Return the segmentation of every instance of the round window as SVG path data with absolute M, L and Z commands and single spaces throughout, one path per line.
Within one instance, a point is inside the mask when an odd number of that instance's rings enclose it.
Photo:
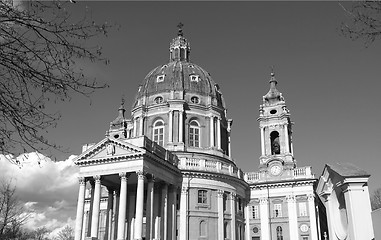
M 191 102 L 197 104 L 199 103 L 199 98 L 194 96 L 194 97 L 191 98 Z
M 253 230 L 254 233 L 258 233 L 259 231 L 258 227 L 254 227 Z
M 159 104 L 163 102 L 163 98 L 159 96 L 160 97 L 156 97 L 154 101 L 155 101 L 155 103 Z
M 270 114 L 274 114 L 277 113 L 277 110 L 274 109 L 270 111 Z

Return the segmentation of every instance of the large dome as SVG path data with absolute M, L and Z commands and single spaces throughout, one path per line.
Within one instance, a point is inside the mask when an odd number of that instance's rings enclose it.
M 199 66 L 193 63 L 184 61 L 173 61 L 166 64 L 161 65 L 153 69 L 144 79 L 138 92 L 137 98 L 139 97 L 171 91 L 183 91 L 187 93 L 194 93 L 204 96 L 217 97 L 218 86 L 212 79 L 208 72 Z
M 190 48 L 189 43 L 183 36 L 180 28 L 179 35 L 170 42 L 170 58 L 169 62 L 158 66 L 148 73 L 139 87 L 133 107 L 144 105 L 148 106 L 157 103 L 153 100 L 158 96 L 162 96 L 164 101 L 168 99 L 182 99 L 188 102 L 195 96 L 204 101 L 200 101 L 199 104 L 204 105 L 208 105 L 210 104 L 225 109 L 225 105 L 218 85 L 213 80 L 210 74 L 205 70 L 199 66 L 189 61 Z

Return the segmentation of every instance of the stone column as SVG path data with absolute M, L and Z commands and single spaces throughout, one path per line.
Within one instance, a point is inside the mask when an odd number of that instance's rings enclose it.
M 119 209 L 119 205 L 118 207 L 119 202 L 118 191 L 116 190 L 114 190 L 113 195 L 113 208 L 112 213 L 113 211 L 112 217 L 111 234 L 110 240 L 118 239 L 116 238 L 117 222 L 118 220 L 117 216 L 118 216 L 117 212 Z
M 265 145 L 264 132 L 264 128 L 260 128 L 261 140 L 261 155 L 264 156 L 265 154 Z
M 217 199 L 218 217 L 218 240 L 223 240 L 225 239 L 224 232 L 224 218 L 223 201 L 224 191 L 222 190 L 217 190 Z
M 168 140 L 169 142 L 173 142 L 173 112 L 171 109 L 169 112 L 169 123 L 168 134 L 169 138 Z
M 137 118 L 133 118 L 133 137 L 136 137 L 137 135 Z
M 286 199 L 287 201 L 288 211 L 289 225 L 290 239 L 298 239 L 298 232 L 297 217 L 296 200 L 294 195 L 288 195 Z
M 81 240 L 82 232 L 84 211 L 85 197 L 85 184 L 86 182 L 84 177 L 79 177 L 79 190 L 77 208 L 76 220 L 75 231 L 75 240 Z
M 94 197 L 95 183 L 93 179 L 89 180 L 91 189 L 90 190 L 90 207 L 88 212 L 87 229 L 86 237 L 91 237 L 91 229 L 92 219 L 93 211 L 94 201 Z
M 113 208 L 113 199 L 114 193 L 113 189 L 109 188 L 107 188 L 108 192 L 107 210 L 106 214 L 107 214 L 106 218 L 106 222 L 105 235 L 105 237 L 106 235 L 108 240 L 111 240 L 112 226 Z
M 232 234 L 230 239 L 233 240 L 237 239 L 236 238 L 236 194 L 234 193 L 230 193 L 229 197 L 231 209 L 231 234 Z
M 210 147 L 214 147 L 214 133 L 215 135 L 214 130 L 214 117 L 212 116 L 210 116 Z
M 219 116 L 217 119 L 217 145 L 218 149 L 221 149 L 221 119 Z
M 151 177 L 148 182 L 147 187 L 147 203 L 146 222 L 146 230 L 147 228 L 146 235 L 146 239 L 150 240 L 154 238 L 153 234 L 154 220 L 154 213 L 153 209 L 154 205 L 154 185 L 155 179 L 152 177 Z
M 184 186 L 183 184 L 181 192 L 180 205 L 180 220 L 179 218 L 180 223 L 180 227 L 179 232 L 180 232 L 180 236 L 179 240 L 188 240 L 188 196 L 188 186 Z
M 270 234 L 269 215 L 269 210 L 268 199 L 267 197 L 263 197 L 261 198 L 260 199 L 260 210 L 261 228 L 261 240 L 271 240 Z
M 317 222 L 316 217 L 315 207 L 314 194 L 310 194 L 307 196 L 309 213 L 310 222 L 310 226 L 311 240 L 318 240 Z
M 245 209 L 245 239 L 251 240 L 249 239 L 251 239 L 250 228 L 250 209 L 249 202 L 246 202 Z
M 163 183 L 162 188 L 162 197 L 161 216 L 162 216 L 161 220 L 162 224 L 161 223 L 162 231 L 161 230 L 163 239 L 168 239 L 168 185 L 167 183 Z
M 82 231 L 81 238 L 79 239 L 84 240 L 86 237 L 86 228 L 87 224 L 86 223 L 88 219 L 89 211 L 85 211 L 83 219 L 83 222 Z
M 138 178 L 137 185 L 136 208 L 135 215 L 136 213 L 135 222 L 135 233 L 134 235 L 136 240 L 141 240 L 143 236 L 143 220 L 144 200 L 144 186 L 145 174 L 143 171 L 139 171 L 136 173 Z
M 144 117 L 142 114 L 141 117 L 138 119 L 140 119 L 139 124 L 140 124 L 139 129 L 139 136 L 143 136 L 144 128 L 143 130 L 144 124 Z
M 184 142 L 183 135 L 183 112 L 181 109 L 179 112 L 179 142 Z
M 98 175 L 93 177 L 95 181 L 94 196 L 94 201 L 92 217 L 91 226 L 91 237 L 96 238 L 98 237 L 99 219 L 100 212 L 100 208 L 101 188 L 101 177 Z
M 126 216 L 127 196 L 127 182 L 128 178 L 127 174 L 124 172 L 119 174 L 121 181 L 120 189 L 119 194 L 119 204 L 118 217 L 117 236 L 117 240 L 124 240 L 125 238 L 125 224 Z
M 171 206 L 171 217 L 172 219 L 171 224 L 172 222 L 171 228 L 171 232 L 172 240 L 176 240 L 177 238 L 176 234 L 177 226 L 177 211 L 176 207 L 177 199 L 177 186 L 173 185 L 172 184 L 171 193 L 171 199 L 172 197 Z
M 284 152 L 287 153 L 291 152 L 290 151 L 289 142 L 288 125 L 284 125 L 284 129 L 285 143 L 285 148 L 286 148 Z

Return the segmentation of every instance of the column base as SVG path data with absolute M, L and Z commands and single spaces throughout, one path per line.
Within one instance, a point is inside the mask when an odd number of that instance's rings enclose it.
M 96 237 L 86 237 L 85 240 L 98 240 L 98 238 Z

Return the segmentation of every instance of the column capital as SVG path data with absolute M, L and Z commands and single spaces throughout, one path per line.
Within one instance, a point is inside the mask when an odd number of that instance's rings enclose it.
M 142 170 L 138 170 L 140 171 L 136 171 L 136 173 L 138 180 L 144 180 L 146 177 L 146 172 Z
M 286 197 L 286 201 L 292 203 L 296 202 L 296 200 L 295 196 L 291 194 L 292 195 L 287 195 Z
M 81 185 L 85 185 L 86 184 L 86 180 L 85 177 L 78 177 L 79 184 Z
M 224 191 L 219 189 L 218 191 L 217 189 L 217 196 L 218 198 L 222 198 L 224 195 Z
M 314 201 L 315 197 L 314 194 L 308 194 L 307 196 L 307 200 L 310 201 Z
M 121 172 L 120 174 L 119 172 L 119 177 L 123 180 L 128 180 L 128 178 L 130 174 L 125 172 Z
M 190 188 L 186 186 L 182 186 L 181 190 L 181 194 L 188 194 L 188 189 Z
M 93 178 L 97 184 L 97 182 L 100 182 L 101 178 L 101 176 L 99 175 L 94 175 Z
M 230 193 L 229 195 L 229 199 L 232 200 L 236 200 L 236 193 Z
M 268 204 L 268 198 L 266 197 L 261 197 L 260 199 L 259 197 L 260 204 Z

